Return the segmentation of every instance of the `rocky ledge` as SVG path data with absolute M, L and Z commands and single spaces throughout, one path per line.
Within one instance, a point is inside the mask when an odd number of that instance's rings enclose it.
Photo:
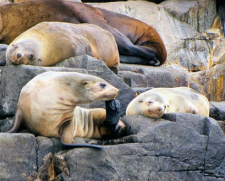
M 122 106 L 121 118 L 127 126 L 127 136 L 118 139 L 110 140 L 99 140 L 75 138 L 75 143 L 87 143 L 104 145 L 104 150 L 98 150 L 87 148 L 67 149 L 62 146 L 57 138 L 37 137 L 26 131 L 16 134 L 0 133 L 0 140 L 1 144 L 0 159 L 0 180 L 84 180 L 191 180 L 199 180 L 203 181 L 220 180 L 225 180 L 225 135 L 223 131 L 225 126 L 225 119 L 224 102 L 211 102 L 210 113 L 210 118 L 189 114 L 168 114 L 160 119 L 152 119 L 141 116 L 124 116 L 126 106 L 134 97 L 136 88 L 129 87 L 123 80 L 125 80 L 121 74 L 129 65 L 121 65 L 121 70 L 119 74 L 122 78 L 116 75 L 108 69 L 104 63 L 91 57 L 85 55 L 79 57 L 71 58 L 53 67 L 14 66 L 12 65 L 3 67 L 1 76 L 0 97 L 1 104 L 0 111 L 1 115 L 0 126 L 0 131 L 5 132 L 11 127 L 20 90 L 31 78 L 40 73 L 47 71 L 75 71 L 99 76 L 105 79 L 112 84 L 120 89 L 120 93 L 118 97 Z M 82 105 L 88 107 L 104 107 L 103 103 Z M 175 73 L 171 77 L 167 75 L 175 83 L 177 79 Z M 161 72 L 166 72 L 171 68 L 160 67 Z M 153 70 L 153 68 L 143 67 L 143 69 L 149 69 Z M 155 71 L 150 71 L 152 77 Z M 158 80 L 163 85 L 163 81 Z
M 97 150 L 88 148 L 80 148 L 67 150 L 61 146 L 59 140 L 54 138 L 39 137 L 26 133 L 13 134 L 1 133 L 0 136 L 1 147 L 0 158 L 0 180 L 75 180 L 157 180 L 182 180 L 221 181 L 225 179 L 225 136 L 217 121 L 212 118 L 208 118 L 197 115 L 187 114 L 168 114 L 160 119 L 152 119 L 141 116 L 125 116 L 121 118 L 127 126 L 127 136 L 113 140 L 94 140 L 78 138 L 74 141 L 80 143 L 85 142 L 95 144 L 103 144 L 105 149 L 101 150 Z

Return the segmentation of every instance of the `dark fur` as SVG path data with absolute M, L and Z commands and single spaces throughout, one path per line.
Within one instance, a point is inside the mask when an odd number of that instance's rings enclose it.
M 163 64 L 166 61 L 167 53 L 163 42 L 159 35 L 154 28 L 140 21 L 130 17 L 109 11 L 98 8 L 95 8 L 89 5 L 83 3 L 55 0 L 47 0 L 43 1 L 39 0 L 33 0 L 35 1 L 30 1 L 18 3 L 14 3 L 0 6 L 0 11 L 1 15 L 0 20 L 0 43 L 9 43 L 20 34 L 38 23 L 45 21 L 53 21 L 77 23 L 89 23 L 97 25 L 111 32 L 114 36 L 116 40 L 120 54 L 131 56 L 140 57 L 144 60 L 136 63 L 151 65 L 156 66 Z

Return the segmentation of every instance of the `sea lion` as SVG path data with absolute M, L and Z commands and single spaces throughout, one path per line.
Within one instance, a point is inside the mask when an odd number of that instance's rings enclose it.
M 43 66 L 50 66 L 60 62 L 70 57 L 82 55 L 86 54 L 102 60 L 110 68 L 116 73 L 118 72 L 119 62 L 119 54 L 116 42 L 113 35 L 109 32 L 105 30 L 100 27 L 93 24 L 77 24 L 58 22 L 42 22 L 29 29 L 20 35 L 11 43 L 7 49 L 6 54 L 6 59 L 8 64 L 21 64 Z
M 95 145 L 87 145 L 73 144 L 73 138 L 77 136 L 88 138 L 103 138 L 107 136 L 119 136 L 124 133 L 125 127 L 123 123 L 119 119 L 119 111 L 120 109 L 118 101 L 114 100 L 118 93 L 118 89 L 114 87 L 101 78 L 95 76 L 72 72 L 47 72 L 40 74 L 28 82 L 22 89 L 19 98 L 13 126 L 7 133 L 17 132 L 20 129 L 21 125 L 25 125 L 27 129 L 36 135 L 41 135 L 43 136 L 60 138 L 63 145 L 71 147 L 76 147 L 85 146 L 97 148 L 102 148 L 101 146 Z M 76 105 L 98 101 L 101 100 L 106 100 L 106 109 L 86 109 L 78 107 Z
M 205 96 L 198 93 L 192 89 L 187 87 L 178 87 L 174 88 L 154 88 L 139 95 L 130 102 L 126 110 L 126 114 L 129 115 L 143 115 L 147 117 L 157 118 L 161 117 L 164 113 L 172 113 L 176 112 L 189 113 L 197 114 L 208 117 L 209 115 L 209 102 L 207 98 Z
M 124 15 L 93 7 L 84 3 L 56 0 L 35 0 L 18 3 L 13 3 L 0 6 L 0 43 L 10 43 L 19 35 L 28 29 L 41 22 L 46 21 L 54 21 L 76 23 L 88 23 L 97 25 L 112 33 L 117 43 L 120 55 L 125 55 L 139 57 L 143 59 L 142 64 L 157 66 L 163 64 L 166 60 L 167 53 L 163 42 L 159 35 L 153 27 L 133 18 Z

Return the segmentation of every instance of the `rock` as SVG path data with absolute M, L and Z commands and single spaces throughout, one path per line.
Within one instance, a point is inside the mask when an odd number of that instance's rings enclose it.
M 105 146 L 104 150 L 77 149 L 61 152 L 55 155 L 62 157 L 67 163 L 67 167 L 70 171 L 70 176 L 71 180 L 199 180 L 211 178 L 217 180 L 217 178 L 225 179 L 224 170 L 225 140 L 225 136 L 215 120 L 197 115 L 187 114 L 167 114 L 164 118 L 156 120 L 140 116 L 124 116 L 122 119 L 129 128 L 130 135 L 123 138 L 126 144 L 111 145 Z
M 190 83 L 194 84 L 199 87 L 200 92 L 206 96 L 207 96 L 210 101 L 215 101 L 219 102 L 225 100 L 224 85 L 225 63 L 221 64 L 218 64 L 207 70 L 205 70 L 193 73 L 190 74 L 189 79 Z
M 211 117 L 217 120 L 225 120 L 225 102 L 223 101 L 221 102 L 210 102 L 210 117 Z
M 107 67 L 105 63 L 95 58 L 84 55 L 82 56 L 65 60 L 65 67 L 39 67 L 23 65 L 19 66 L 14 66 L 12 65 L 4 67 L 2 74 L 2 81 L 0 87 L 0 116 L 4 117 L 5 116 L 12 116 L 15 114 L 17 102 L 18 100 L 20 91 L 25 84 L 34 77 L 39 74 L 46 71 L 73 71 L 83 73 L 87 73 L 93 75 L 98 76 L 104 79 L 116 87 L 120 89 L 119 96 L 118 94 L 117 98 L 121 103 L 121 115 L 124 115 L 126 108 L 128 104 L 135 96 L 135 92 L 124 83 L 121 78 L 117 76 Z M 91 104 L 89 107 L 103 107 L 105 106 L 103 101 Z M 60 64 L 55 66 L 63 66 L 63 63 Z M 66 66 L 71 67 L 66 69 Z M 72 68 L 76 66 L 78 68 Z
M 13 117 L 8 117 L 4 119 L 0 119 L 0 134 L 2 132 L 6 132 L 12 127 L 13 123 Z
M 121 64 L 120 66 L 120 70 L 118 74 L 129 86 L 133 88 L 142 87 L 171 87 L 184 86 L 188 86 L 188 73 L 184 70 L 179 70 L 178 68 L 175 72 L 173 68 L 163 67 L 157 67 L 136 65 L 126 64 Z
M 218 39 L 214 40 L 215 47 L 214 47 L 212 55 L 212 66 L 218 64 L 220 64 L 225 63 L 225 48 L 224 50 L 225 44 L 225 38 L 221 38 L 223 39 Z
M 5 55 L 8 45 L 2 44 L 0 44 L 0 66 L 4 66 L 6 63 L 6 56 Z
M 0 180 L 34 180 L 36 177 L 37 166 L 36 163 L 36 141 L 34 136 L 30 134 L 10 134 L 0 133 L 0 171 L 1 169 L 0 176 Z
M 205 30 L 210 29 L 217 15 L 216 8 L 216 0 L 200 0 L 202 1 L 194 0 L 181 0 L 183 1 L 177 0 L 169 0 L 161 3 L 161 4 L 168 13 L 173 17 L 179 20 L 187 23 L 197 31 L 203 33 Z

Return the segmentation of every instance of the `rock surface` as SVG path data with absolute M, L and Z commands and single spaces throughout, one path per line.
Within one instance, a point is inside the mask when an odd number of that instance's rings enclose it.
M 130 136 L 124 137 L 117 141 L 112 139 L 111 144 L 120 142 L 124 144 L 112 145 L 107 145 L 104 150 L 76 149 L 60 152 L 56 154 L 56 158 L 60 158 L 66 162 L 66 167 L 71 172 L 62 172 L 60 177 L 63 175 L 72 180 L 205 180 L 213 178 L 217 180 L 221 179 L 225 179 L 224 165 L 225 145 L 225 137 L 222 131 L 219 127 L 216 121 L 210 118 L 205 118 L 197 115 L 179 114 L 169 114 L 163 119 L 157 120 L 146 118 L 142 116 L 126 116 L 122 118 L 129 128 Z
M 43 180 L 53 179 L 66 180 L 212 180 L 221 181 L 225 179 L 225 136 L 218 124 L 214 119 L 190 114 L 166 114 L 162 119 L 152 119 L 141 116 L 125 116 L 121 118 L 126 125 L 128 132 L 128 136 L 113 140 L 104 140 L 78 139 L 78 142 L 94 142 L 105 145 L 102 151 L 88 148 L 66 149 L 61 146 L 59 140 L 54 138 L 39 137 L 35 138 L 32 134 L 0 134 L 1 146 L 1 150 L 0 169 L 6 171 L 0 173 L 1 180 L 14 180 L 12 179 L 21 180 L 32 179 L 37 178 Z M 12 168 L 16 170 L 12 175 Z M 20 148 L 23 144 L 23 149 Z

